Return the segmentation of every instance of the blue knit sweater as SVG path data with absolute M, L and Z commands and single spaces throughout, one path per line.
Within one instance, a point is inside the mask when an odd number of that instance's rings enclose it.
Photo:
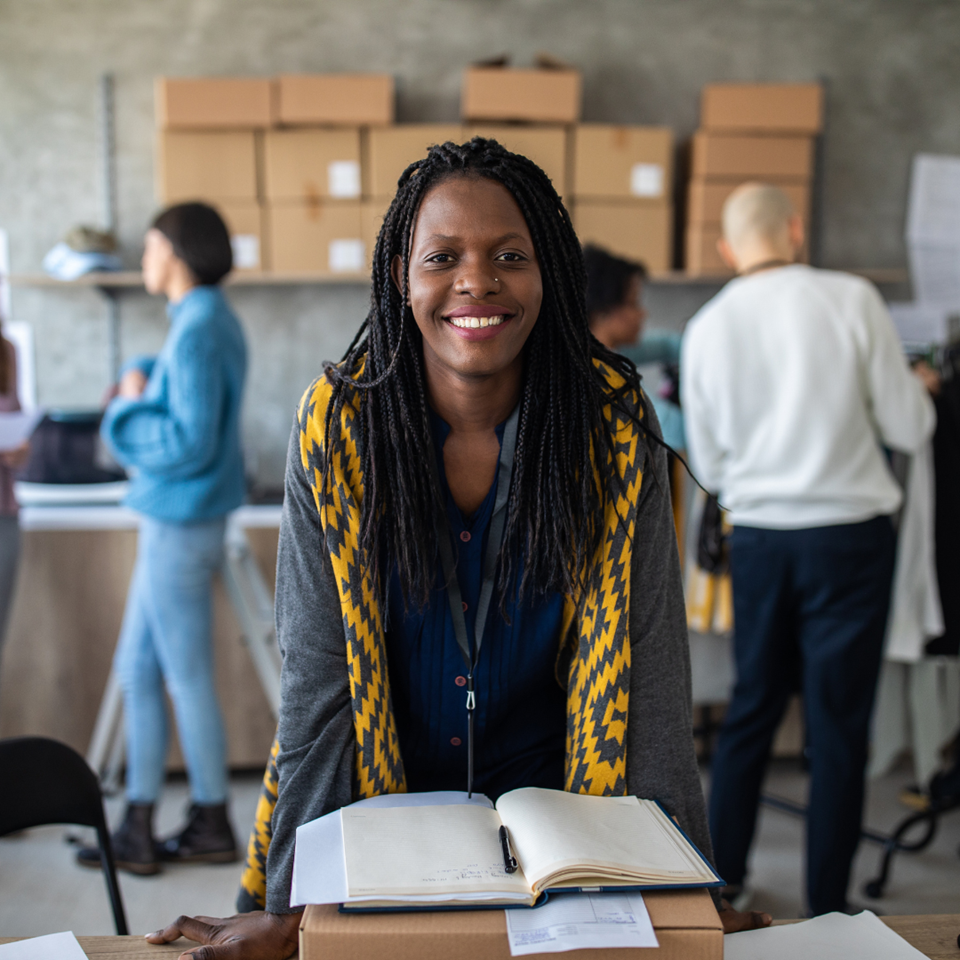
M 141 399 L 116 398 L 108 406 L 101 425 L 101 435 L 120 463 L 135 470 L 126 504 L 137 511 L 162 521 L 185 523 L 216 519 L 243 503 L 245 484 L 240 436 L 240 412 L 247 361 L 246 346 L 241 328 L 218 286 L 203 286 L 192 289 L 180 302 L 167 306 L 172 328 L 159 355 L 153 363 L 139 364 L 150 377 Z

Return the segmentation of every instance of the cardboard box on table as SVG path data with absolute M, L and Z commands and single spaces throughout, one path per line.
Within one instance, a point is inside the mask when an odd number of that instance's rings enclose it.
M 717 249 L 717 242 L 722 234 L 721 224 L 693 224 L 687 225 L 684 241 L 685 253 L 685 271 L 692 276 L 715 276 L 720 277 L 733 276 L 733 271 L 723 262 Z M 809 263 L 809 242 L 807 238 L 797 258 L 798 262 Z
M 763 179 L 776 178 L 809 179 L 813 172 L 813 140 L 806 136 L 774 136 L 709 133 L 701 130 L 694 134 L 692 148 L 692 177 L 697 178 L 724 178 Z
M 598 124 L 580 124 L 574 132 L 572 191 L 576 198 L 605 199 L 626 198 L 671 202 L 673 190 L 674 139 L 672 130 L 665 127 L 621 126 Z
M 448 141 L 461 142 L 465 137 L 464 128 L 459 124 L 400 124 L 393 126 L 372 127 L 365 132 L 363 156 L 363 191 L 365 196 L 392 198 L 395 194 L 399 177 L 409 164 L 425 157 L 430 146 Z
M 335 905 L 306 907 L 300 929 L 300 960 L 458 960 L 511 960 L 504 910 L 364 913 L 341 914 Z M 659 943 L 659 948 L 631 949 L 627 948 L 579 950 L 562 954 L 569 960 L 723 960 L 723 936 L 721 922 L 709 893 L 704 890 L 652 891 L 643 894 Z
M 688 191 L 687 220 L 691 223 L 720 223 L 722 218 L 722 208 L 728 196 L 745 180 L 733 179 L 718 180 L 697 178 L 690 181 Z M 780 180 L 768 177 L 762 178 L 763 182 L 779 187 L 786 193 L 795 211 L 805 222 L 809 220 L 810 208 L 810 183 L 805 180 Z
M 706 85 L 702 90 L 701 103 L 701 126 L 704 130 L 716 132 L 790 132 L 814 135 L 822 130 L 824 106 L 823 88 L 818 84 L 773 84 L 723 83 Z
M 252 131 L 196 131 L 162 130 L 157 132 L 157 194 L 159 202 L 166 204 L 192 200 L 209 200 L 256 201 L 258 197 L 257 176 L 257 135 Z
M 559 194 L 565 195 L 569 189 L 567 167 L 568 137 L 567 128 L 560 125 L 486 124 L 467 124 L 464 140 L 477 136 L 496 140 L 509 151 L 526 157 L 538 165 L 548 176 Z
M 580 117 L 582 89 L 582 76 L 578 70 L 553 65 L 527 69 L 480 65 L 467 68 L 464 73 L 461 94 L 461 116 L 466 121 L 520 121 L 550 123 L 575 123 Z
M 181 129 L 266 128 L 274 123 L 274 104 L 273 81 L 267 78 L 178 78 L 158 77 L 155 82 L 155 114 L 158 127 L 169 129 Z
M 288 74 L 279 76 L 276 81 L 278 122 L 283 125 L 375 125 L 393 123 L 395 110 L 395 87 L 393 77 L 388 74 Z
M 608 201 L 577 201 L 573 205 L 572 217 L 575 230 L 582 243 L 593 243 L 617 255 L 642 262 L 651 274 L 662 274 L 671 270 L 673 243 L 673 206 L 665 202 L 648 202 L 632 200 Z
M 359 199 L 362 191 L 361 174 L 361 142 L 359 129 L 354 127 L 339 128 L 272 130 L 264 134 L 263 189 L 268 202 L 288 201 L 311 202 L 321 199 Z
M 233 251 L 234 270 L 241 272 L 261 272 L 269 269 L 269 258 L 264 236 L 262 207 L 257 201 L 213 201 L 212 205 L 217 209 L 224 221 L 229 232 Z
M 310 202 L 279 202 L 266 205 L 267 233 L 269 242 L 271 269 L 273 273 L 333 277 L 357 277 L 366 275 L 367 254 L 362 231 L 360 201 L 337 200 L 317 200 Z

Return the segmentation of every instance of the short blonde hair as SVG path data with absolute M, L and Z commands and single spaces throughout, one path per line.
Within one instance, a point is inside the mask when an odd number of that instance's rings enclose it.
M 747 242 L 756 239 L 777 242 L 788 229 L 790 220 L 795 212 L 790 200 L 782 189 L 770 184 L 750 182 L 739 186 L 729 195 L 724 204 L 722 214 L 723 236 L 735 253 L 740 251 Z

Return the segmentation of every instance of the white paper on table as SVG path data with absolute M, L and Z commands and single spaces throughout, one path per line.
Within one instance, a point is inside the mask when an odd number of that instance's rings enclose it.
M 533 909 L 509 909 L 505 911 L 511 956 L 597 948 L 639 948 L 660 946 L 641 893 L 602 893 L 592 894 L 572 893 L 568 894 L 552 894 L 546 905 Z
M 297 828 L 290 906 L 341 903 L 347 900 L 347 889 L 340 810 L 330 813 Z M 487 797 L 476 793 L 469 801 L 465 792 L 439 791 L 428 793 L 386 794 L 360 801 L 355 806 L 391 807 L 445 805 L 472 803 L 488 807 L 494 806 Z
M 724 939 L 724 960 L 768 960 L 772 957 L 783 960 L 852 960 L 925 960 L 925 956 L 888 927 L 870 910 L 853 916 L 837 913 L 826 914 L 803 922 L 726 935 Z
M 69 931 L 37 937 L 0 945 L 0 960 L 87 960 L 86 955 L 73 933 Z
M 36 409 L 28 412 L 21 411 L 0 413 L 0 452 L 13 450 L 20 446 L 30 438 L 45 413 L 44 409 Z

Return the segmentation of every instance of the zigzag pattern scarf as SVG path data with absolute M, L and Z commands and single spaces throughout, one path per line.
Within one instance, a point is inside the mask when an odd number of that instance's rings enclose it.
M 615 438 L 615 466 L 624 480 L 624 491 L 607 502 L 603 542 L 586 596 L 565 599 L 562 649 L 568 650 L 565 790 L 598 795 L 626 795 L 626 743 L 630 673 L 629 613 L 631 561 L 636 511 L 642 481 L 639 428 L 609 404 L 603 409 Z M 363 484 L 357 436 L 358 405 L 344 402 L 337 437 L 328 452 L 334 493 L 332 506 L 321 505 L 324 423 L 333 388 L 322 378 L 307 391 L 299 411 L 301 461 L 312 486 L 339 592 L 346 644 L 356 743 L 354 796 L 358 799 L 407 790 L 391 701 L 385 639 L 380 604 L 369 575 L 360 562 L 359 534 Z M 266 776 L 270 783 L 259 805 L 238 904 L 263 906 L 270 816 L 276 796 L 275 742 Z M 600 366 L 612 390 L 623 385 L 618 374 Z M 613 459 L 603 465 L 604 473 L 614 469 Z

